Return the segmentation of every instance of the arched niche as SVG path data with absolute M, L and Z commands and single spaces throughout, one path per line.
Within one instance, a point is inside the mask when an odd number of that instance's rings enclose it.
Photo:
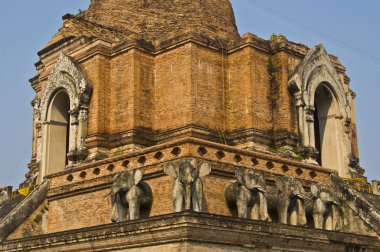
M 322 45 L 319 45 L 310 50 L 298 67 L 289 82 L 289 89 L 296 100 L 299 136 L 299 151 L 306 157 L 308 162 L 321 165 L 324 167 L 337 170 L 340 176 L 345 177 L 350 176 L 349 171 L 349 158 L 351 154 L 351 139 L 350 135 L 351 109 L 350 99 L 344 90 L 342 83 L 329 56 Z
M 68 94 L 65 90 L 61 89 L 55 93 L 50 102 L 48 108 L 44 129 L 45 134 L 44 141 L 45 150 L 44 155 L 47 169 L 46 174 L 52 174 L 58 172 L 63 171 L 68 164 L 68 158 L 70 139 L 70 99 Z
M 72 166 L 85 160 L 87 156 L 87 149 L 84 143 L 87 135 L 88 108 L 92 92 L 92 88 L 80 65 L 70 57 L 62 53 L 59 58 L 52 72 L 49 76 L 41 96 L 42 97 L 34 99 L 33 103 L 36 128 L 37 148 L 37 164 L 39 168 L 38 183 L 40 183 L 46 175 L 60 171 L 68 166 Z M 64 163 L 62 155 L 64 146 L 66 149 L 66 154 Z M 52 131 L 60 132 L 54 137 Z M 64 129 L 64 125 L 66 125 L 66 134 L 63 133 Z M 57 138 L 61 139 L 63 142 L 59 144 Z M 66 136 L 65 142 L 62 140 Z M 53 147 L 56 143 L 57 146 Z
M 322 167 L 334 168 L 342 172 L 344 171 L 344 160 L 342 154 L 346 152 L 342 148 L 344 145 L 343 139 L 342 118 L 340 111 L 338 102 L 333 92 L 327 83 L 321 83 L 317 88 L 314 95 L 314 134 L 315 148 L 319 151 L 316 160 Z

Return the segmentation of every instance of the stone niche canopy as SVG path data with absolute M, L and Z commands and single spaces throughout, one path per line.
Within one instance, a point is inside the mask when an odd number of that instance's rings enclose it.
M 224 42 L 237 39 L 239 36 L 232 7 L 229 0 L 174 0 L 176 1 L 160 0 L 92 0 L 89 9 L 84 15 L 84 19 L 91 22 L 122 31 L 132 32 L 136 34 L 142 35 L 144 39 L 151 41 L 164 41 L 168 39 L 189 33 L 197 33 L 202 36 L 215 40 L 219 39 Z

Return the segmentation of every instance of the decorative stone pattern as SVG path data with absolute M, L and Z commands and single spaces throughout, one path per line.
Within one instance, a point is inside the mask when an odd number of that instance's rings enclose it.
M 339 114 L 335 117 L 340 120 L 341 127 L 345 129 L 344 134 L 338 130 L 338 134 L 344 135 L 343 144 L 343 148 L 340 147 L 338 155 L 334 158 L 339 159 L 340 156 L 343 156 L 343 163 L 338 161 L 338 167 L 336 167 L 341 176 L 349 176 L 349 172 L 346 167 L 350 164 L 349 159 L 351 155 L 351 141 L 350 130 L 352 101 L 350 92 L 344 89 L 342 82 L 324 47 L 321 44 L 310 50 L 303 60 L 298 66 L 295 72 L 291 78 L 288 85 L 296 101 L 295 103 L 298 111 L 298 127 L 300 139 L 300 146 L 306 150 L 306 154 L 309 158 L 309 162 L 315 162 L 315 149 L 316 147 L 314 129 L 315 93 L 320 84 L 326 84 L 332 90 L 332 94 L 337 101 L 339 108 Z
M 37 154 L 36 163 L 39 164 L 40 176 L 44 175 L 47 167 L 42 167 L 44 156 L 43 149 L 46 144 L 46 140 L 43 139 L 43 125 L 47 118 L 49 103 L 56 92 L 62 89 L 66 91 L 70 99 L 70 117 L 72 136 L 70 136 L 69 151 L 69 157 L 72 162 L 71 165 L 86 158 L 86 148 L 84 145 L 84 140 L 87 135 L 87 112 L 92 92 L 92 88 L 87 79 L 80 66 L 76 63 L 68 56 L 62 53 L 59 58 L 55 66 L 53 71 L 49 76 L 41 98 L 35 98 L 32 103 L 34 109 L 35 119 L 35 123 L 37 131 L 36 136 L 37 134 Z

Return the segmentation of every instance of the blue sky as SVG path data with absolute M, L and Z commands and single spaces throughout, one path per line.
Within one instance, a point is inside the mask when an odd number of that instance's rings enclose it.
M 234 8 L 238 27 L 241 34 L 250 32 L 264 38 L 269 38 L 272 33 L 282 34 L 292 41 L 305 44 L 312 47 L 322 41 L 329 53 L 337 55 L 347 68 L 347 72 L 351 79 L 351 88 L 357 93 L 356 108 L 361 164 L 366 170 L 366 176 L 370 179 L 380 179 L 380 170 L 377 166 L 378 144 L 380 140 L 380 134 L 378 130 L 380 123 L 378 105 L 380 89 L 379 85 L 380 61 L 380 35 L 379 31 L 380 21 L 380 1 L 372 0 L 317 0 L 231 0 Z M 28 80 L 35 75 L 34 63 L 38 61 L 37 52 L 41 50 L 62 25 L 62 16 L 67 13 L 77 13 L 79 9 L 86 10 L 91 0 L 2 0 L 0 10 L 0 140 L 0 186 L 11 185 L 16 186 L 24 180 L 24 175 L 27 171 L 26 164 L 30 161 L 31 153 L 32 112 L 30 101 L 35 97 Z

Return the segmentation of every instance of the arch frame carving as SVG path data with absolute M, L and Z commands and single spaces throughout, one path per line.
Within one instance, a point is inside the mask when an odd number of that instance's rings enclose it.
M 336 117 L 343 129 L 342 135 L 344 148 L 343 146 L 342 150 L 344 158 L 344 164 L 338 169 L 340 176 L 348 176 L 348 167 L 351 154 L 351 139 L 350 135 L 351 121 L 351 113 L 352 101 L 350 92 L 345 92 L 343 85 L 335 68 L 330 58 L 323 45 L 320 44 L 311 49 L 297 68 L 294 74 L 288 83 L 288 87 L 294 98 L 297 109 L 298 116 L 299 144 L 300 150 L 306 157 L 308 162 L 317 164 L 316 159 L 318 152 L 315 146 L 314 128 L 315 94 L 318 87 L 322 85 L 328 88 L 338 105 L 339 113 Z
M 86 159 L 88 153 L 84 143 L 85 138 L 87 137 L 88 109 L 90 103 L 92 92 L 92 87 L 80 65 L 67 55 L 62 52 L 53 70 L 49 76 L 46 85 L 40 98 L 36 97 L 32 102 L 34 112 L 36 129 L 37 145 L 37 163 L 39 167 L 39 177 L 41 182 L 45 175 L 46 169 L 44 162 L 45 157 L 44 150 L 46 144 L 46 139 L 44 139 L 44 130 L 47 130 L 44 126 L 47 122 L 47 116 L 50 103 L 57 92 L 64 90 L 68 95 L 70 100 L 70 138 L 68 160 L 69 158 L 69 167 Z

